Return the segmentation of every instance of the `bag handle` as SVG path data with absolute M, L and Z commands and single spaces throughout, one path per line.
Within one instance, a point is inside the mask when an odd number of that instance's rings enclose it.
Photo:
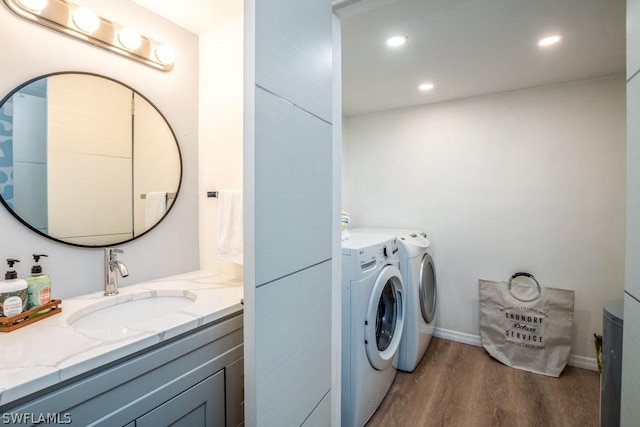
M 541 296 L 541 286 L 532 274 L 524 272 L 517 272 L 510 277 L 508 283 L 508 291 L 511 295 L 511 296 L 520 301 L 525 302 L 529 302 L 533 301 L 537 299 Z M 529 278 L 534 281 L 537 287 L 538 294 L 534 297 L 530 299 L 523 299 L 517 296 L 512 293 L 512 280 L 518 277 L 525 277 Z

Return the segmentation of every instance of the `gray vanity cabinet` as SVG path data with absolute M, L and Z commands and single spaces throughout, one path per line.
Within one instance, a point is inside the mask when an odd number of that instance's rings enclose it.
M 164 425 L 179 427 L 210 426 L 225 427 L 225 383 L 224 372 L 220 371 L 153 410 L 139 418 L 135 422 L 135 427 L 156 427 Z
M 28 401 L 1 408 L 3 413 L 69 414 L 73 425 L 142 427 L 149 426 L 226 426 L 235 427 L 243 424 L 243 314 L 237 314 L 169 340 L 86 374 L 63 385 L 44 391 L 38 396 L 30 396 Z

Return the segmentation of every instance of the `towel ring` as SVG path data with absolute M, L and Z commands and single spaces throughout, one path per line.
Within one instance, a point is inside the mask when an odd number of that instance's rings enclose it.
M 540 285 L 533 275 L 529 273 L 523 272 L 517 272 L 510 277 L 508 281 L 508 291 L 511 295 L 511 296 L 520 301 L 525 302 L 530 302 L 538 299 L 541 295 L 542 290 Z M 537 295 L 530 299 L 524 299 L 517 296 L 513 294 L 512 289 L 512 280 L 518 277 L 526 277 L 534 281 L 536 285 L 538 293 Z

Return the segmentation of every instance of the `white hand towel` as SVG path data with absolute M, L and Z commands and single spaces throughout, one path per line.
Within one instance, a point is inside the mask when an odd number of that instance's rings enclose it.
M 152 227 L 167 213 L 167 192 L 149 192 L 146 194 L 145 205 L 145 224 L 147 230 Z
M 218 193 L 218 254 L 220 258 L 239 264 L 243 264 L 243 194 L 241 190 L 220 190 Z

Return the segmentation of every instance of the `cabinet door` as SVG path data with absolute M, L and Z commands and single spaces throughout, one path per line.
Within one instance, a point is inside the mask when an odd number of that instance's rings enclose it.
M 225 427 L 225 388 L 224 369 L 190 388 L 136 420 L 136 427 L 155 427 L 160 425 L 182 427 L 194 427 L 199 426 L 214 427 Z
M 244 424 L 244 359 L 242 358 L 225 367 L 226 399 L 226 409 L 227 427 L 237 427 Z

